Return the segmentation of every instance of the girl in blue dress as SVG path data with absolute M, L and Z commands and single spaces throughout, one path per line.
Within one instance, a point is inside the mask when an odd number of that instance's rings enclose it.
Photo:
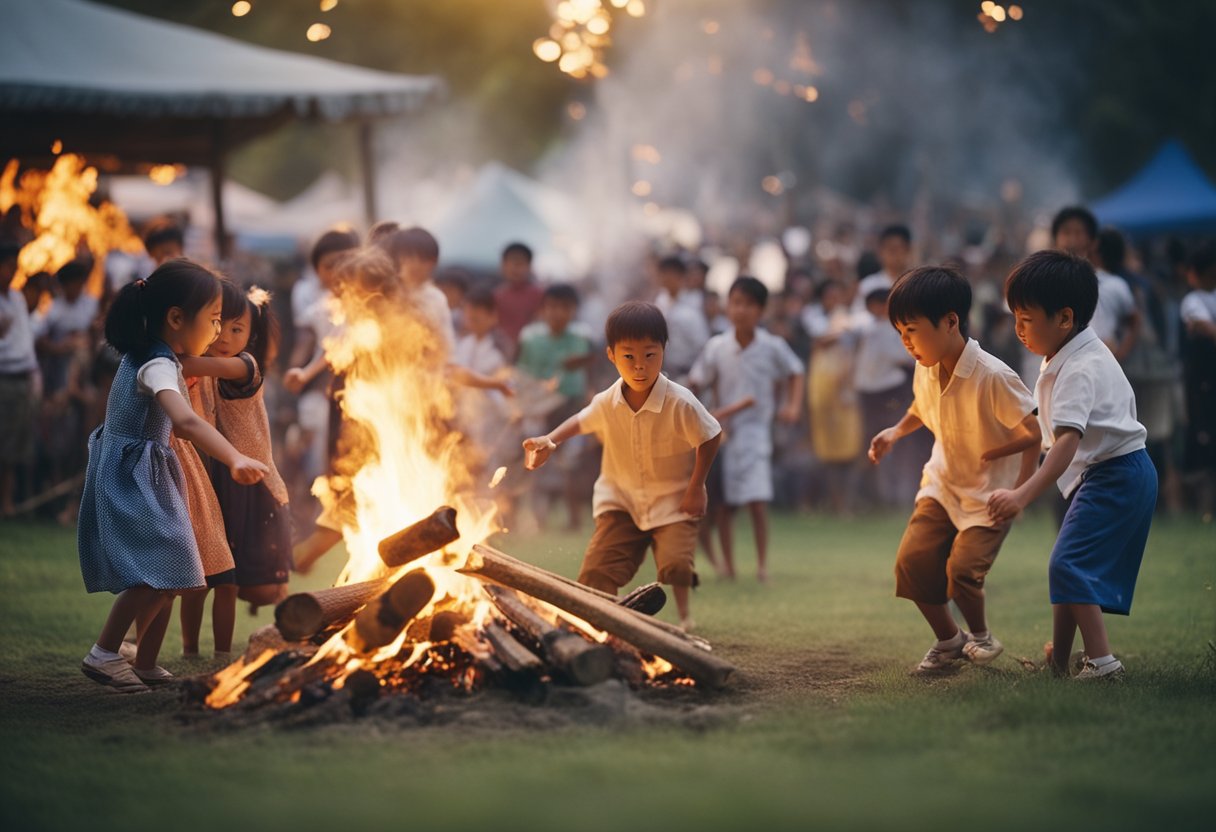
M 228 467 L 233 479 L 246 485 L 260 481 L 268 471 L 264 464 L 241 454 L 191 408 L 176 354 L 200 356 L 219 334 L 222 304 L 219 278 L 201 265 L 183 259 L 167 261 L 148 278 L 125 286 L 115 299 L 105 321 L 105 338 L 123 356 L 109 395 L 105 421 L 89 438 L 88 463 L 78 525 L 78 546 L 83 577 L 88 592 L 109 591 L 118 594 L 97 641 L 81 663 L 87 677 L 125 692 L 140 692 L 174 677 L 155 663 L 169 621 L 173 595 L 205 585 L 203 566 L 191 524 L 181 465 L 169 443 L 171 430 Z M 141 631 L 134 667 L 117 653 L 127 628 L 138 620 Z

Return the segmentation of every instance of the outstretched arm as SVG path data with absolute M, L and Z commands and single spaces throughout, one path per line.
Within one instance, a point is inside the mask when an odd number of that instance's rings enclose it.
M 873 437 L 868 453 L 869 460 L 874 464 L 878 464 L 898 440 L 911 433 L 923 427 L 923 423 L 918 416 L 908 410 L 897 424 L 881 431 Z
M 543 465 L 558 445 L 583 432 L 577 413 L 566 420 L 554 430 L 548 434 L 527 439 L 523 443 L 523 447 L 527 455 L 525 466 L 528 470 L 535 470 Z
M 250 485 L 260 481 L 269 471 L 266 465 L 240 453 L 217 430 L 196 414 L 184 397 L 177 391 L 167 389 L 156 393 L 156 400 L 170 418 L 174 432 L 178 437 L 191 441 L 207 454 L 228 467 L 234 480 L 241 484 Z
M 191 356 L 183 355 L 178 357 L 182 367 L 183 376 L 192 377 L 213 377 L 233 381 L 246 381 L 250 375 L 250 368 L 243 359 L 236 357 L 223 357 Z
M 1076 454 L 1082 435 L 1076 428 L 1067 427 L 1057 430 L 1054 443 L 1038 470 L 1014 490 L 1003 489 L 993 492 L 988 501 L 988 513 L 995 522 L 1011 521 L 1044 491 L 1058 480 L 1068 468 Z

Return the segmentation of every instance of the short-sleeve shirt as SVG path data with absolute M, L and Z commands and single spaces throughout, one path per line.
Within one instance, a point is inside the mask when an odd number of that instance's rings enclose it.
M 1044 360 L 1035 391 L 1045 451 L 1051 448 L 1057 429 L 1072 428 L 1081 432 L 1082 438 L 1072 462 L 1056 483 L 1066 498 L 1079 484 L 1085 469 L 1094 464 L 1145 448 L 1147 430 L 1137 419 L 1135 396 L 1131 386 L 1114 356 L 1092 328 L 1087 328 L 1076 335 L 1048 360 Z
M 1186 323 L 1216 323 L 1216 290 L 1191 290 L 1182 300 L 1180 310 L 1181 319 Z
M 921 487 L 915 499 L 932 498 L 942 505 L 957 530 L 994 524 L 987 511 L 987 501 L 993 490 L 1014 488 L 1022 462 L 1019 454 L 988 462 L 981 460 L 983 453 L 1011 442 L 1011 433 L 1035 408 L 1034 398 L 1016 373 L 996 357 L 982 350 L 975 339 L 969 339 L 944 390 L 940 382 L 940 366 L 916 366 L 913 379 L 914 400 L 908 412 L 920 419 L 935 437 L 932 453 L 923 470 Z
M 442 340 L 444 349 L 450 351 L 456 341 L 452 313 L 445 294 L 432 282 L 428 281 L 416 290 L 411 297 L 424 321 L 438 333 Z
M 662 291 L 656 299 L 655 304 L 667 320 L 669 332 L 668 342 L 664 352 L 664 364 L 669 376 L 680 377 L 689 371 L 710 337 L 709 326 L 702 310 L 690 304 L 683 292 L 677 299 Z
M 859 392 L 871 393 L 884 392 L 905 383 L 909 370 L 915 361 L 904 346 L 898 333 L 888 321 L 876 319 L 865 325 L 859 332 L 859 344 L 855 365 L 854 386 Z
M 8 318 L 8 326 L 0 336 L 0 373 L 13 374 L 33 372 L 37 364 L 34 346 L 34 335 L 24 295 L 16 289 L 9 289 L 6 294 L 0 294 L 0 318 Z
M 645 403 L 636 411 L 624 400 L 622 379 L 598 395 L 577 415 L 581 432 L 596 435 L 604 446 L 601 473 L 594 487 L 593 512 L 596 517 L 610 511 L 627 511 L 638 529 L 643 531 L 691 519 L 691 515 L 679 511 L 679 504 L 689 484 L 695 466 L 697 447 L 721 433 L 721 426 L 690 391 L 660 375 Z
M 573 324 L 561 333 L 553 333 L 548 324 L 538 323 L 525 328 L 521 335 L 520 349 L 517 366 L 535 378 L 545 380 L 557 377 L 557 392 L 566 397 L 577 399 L 586 395 L 586 373 L 581 369 L 566 369 L 563 365 L 567 359 L 588 354 L 591 348 L 590 339 L 577 324 Z
M 728 406 L 751 396 L 756 404 L 736 414 L 730 421 L 731 435 L 747 425 L 762 425 L 768 430 L 776 414 L 776 393 L 778 384 L 793 375 L 800 375 L 804 370 L 804 365 L 785 340 L 761 328 L 757 328 L 753 340 L 745 347 L 739 344 L 734 328 L 711 338 L 688 377 L 696 387 L 711 387 L 715 389 L 719 406 Z
M 188 400 L 189 396 L 186 382 L 183 375 L 180 363 L 171 358 L 160 356 L 151 359 L 142 365 L 137 372 L 136 381 L 137 389 L 139 393 L 153 397 L 163 390 L 173 390 L 179 393 Z
M 1136 311 L 1136 303 L 1130 287 L 1125 279 L 1101 270 L 1097 270 L 1099 296 L 1096 308 L 1090 323 L 1090 327 L 1102 341 L 1109 344 L 1117 341 L 1123 335 L 1123 322 Z

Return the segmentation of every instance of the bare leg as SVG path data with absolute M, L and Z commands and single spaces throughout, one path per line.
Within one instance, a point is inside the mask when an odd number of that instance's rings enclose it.
M 762 583 L 767 582 L 767 567 L 766 563 L 768 538 L 767 503 L 757 501 L 749 505 L 757 551 L 757 578 Z
M 212 606 L 212 614 L 214 649 L 218 653 L 231 653 L 235 621 L 237 593 L 237 586 L 233 584 L 216 586 Z
M 197 656 L 199 651 L 199 640 L 204 612 L 205 600 L 209 590 L 204 588 L 186 592 L 182 594 L 181 612 L 180 614 L 182 631 L 183 655 L 190 656 Z
M 103 649 L 112 652 L 117 652 L 121 644 L 123 637 L 133 622 L 149 605 L 158 599 L 159 591 L 147 586 L 137 586 L 123 591 L 116 598 L 105 623 L 97 640 L 97 645 Z
M 673 584 L 672 589 L 675 600 L 678 613 L 681 624 L 690 621 L 690 588 L 687 586 L 674 586 Z
M 733 530 L 734 508 L 729 506 L 722 506 L 719 512 L 718 521 L 719 542 L 721 547 L 723 559 L 723 575 L 732 581 L 735 577 L 733 545 Z
M 935 635 L 939 641 L 946 641 L 957 636 L 959 632 L 959 628 L 951 615 L 948 604 L 939 605 L 916 602 L 918 608 L 933 630 Z
M 1086 655 L 1090 657 L 1099 657 L 1109 655 L 1111 651 L 1100 607 L 1092 604 L 1069 604 L 1070 611 L 1081 633 Z
M 148 671 L 153 669 L 156 665 L 156 661 L 171 619 L 172 609 L 172 596 L 162 596 L 157 602 L 150 605 L 150 610 L 155 610 L 156 614 L 149 619 L 147 623 L 141 626 L 141 636 L 134 666 L 139 670 Z
M 987 632 L 987 626 L 985 612 L 985 601 L 982 589 L 978 598 L 957 598 L 953 599 L 956 605 L 963 616 L 971 632 Z
M 137 644 L 148 627 L 152 625 L 157 616 L 161 614 L 161 610 L 159 606 L 151 604 L 137 617 L 135 624 L 135 636 L 134 640 Z M 171 608 L 174 600 L 174 596 L 168 594 L 164 599 L 164 604 Z
M 1051 669 L 1059 675 L 1067 675 L 1069 660 L 1077 627 L 1077 622 L 1073 612 L 1073 605 L 1063 604 L 1053 604 L 1053 636 L 1051 658 Z

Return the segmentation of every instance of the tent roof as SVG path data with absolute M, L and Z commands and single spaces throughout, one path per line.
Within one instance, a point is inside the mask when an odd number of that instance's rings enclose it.
M 190 140 L 218 120 L 229 122 L 227 141 L 233 143 L 269 129 L 293 117 L 316 117 L 329 120 L 398 115 L 414 110 L 443 91 L 443 81 L 433 76 L 408 76 L 352 66 L 312 56 L 261 47 L 200 30 L 78 0 L 17 0 L 5 4 L 4 25 L 0 28 L 0 145 L 7 152 L 45 154 L 54 138 L 63 138 L 68 150 L 109 153 L 142 161 L 204 162 Z M 186 148 L 185 155 L 165 151 L 164 145 Z
M 1102 199 L 1091 204 L 1092 209 L 1102 223 L 1114 225 L 1131 232 L 1182 231 L 1216 227 L 1216 188 L 1199 167 L 1183 145 L 1175 139 L 1162 145 L 1153 158 L 1125 184 Z

